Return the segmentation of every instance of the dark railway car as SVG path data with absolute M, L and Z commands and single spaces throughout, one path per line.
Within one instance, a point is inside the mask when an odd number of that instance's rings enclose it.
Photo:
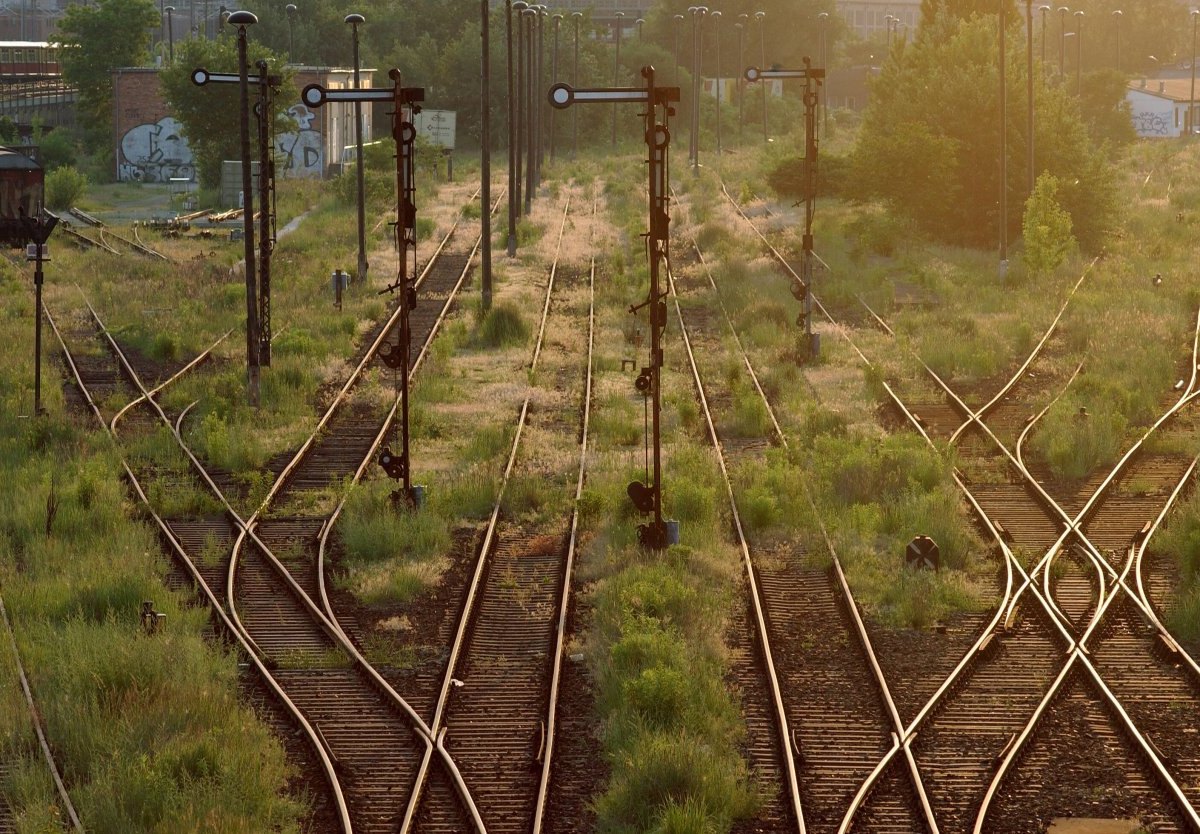
M 61 73 L 58 58 L 59 45 L 54 43 L 25 41 L 0 41 L 0 81 L 30 80 L 57 76 Z
M 39 216 L 43 205 L 43 194 L 44 172 L 40 165 L 20 152 L 0 146 L 0 242 L 11 245 L 24 243 L 28 232 L 21 218 Z

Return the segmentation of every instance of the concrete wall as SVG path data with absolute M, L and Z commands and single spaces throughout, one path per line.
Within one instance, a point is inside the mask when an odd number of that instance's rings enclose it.
M 1134 126 L 1139 136 L 1149 138 L 1166 138 L 1177 137 L 1183 134 L 1188 104 L 1184 102 L 1178 102 L 1143 90 L 1131 89 L 1126 93 Z

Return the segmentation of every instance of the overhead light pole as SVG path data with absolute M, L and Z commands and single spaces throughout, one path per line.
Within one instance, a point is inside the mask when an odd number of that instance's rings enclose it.
M 485 313 L 492 307 L 492 248 L 491 225 L 491 158 L 490 83 L 490 5 L 488 0 L 480 0 L 481 44 L 481 172 L 480 198 L 481 202 L 481 307 Z
M 168 55 L 169 64 L 173 64 L 174 59 L 173 40 L 173 14 L 175 11 L 175 6 L 166 6 L 164 10 L 166 17 L 169 50 Z
M 1082 25 L 1085 11 L 1079 10 L 1074 12 L 1076 19 L 1077 55 L 1076 78 L 1076 89 L 1077 97 L 1081 95 L 1082 44 Z
M 288 53 L 289 63 L 295 64 L 294 49 L 294 25 L 298 10 L 297 5 L 290 3 L 286 5 L 285 10 L 288 21 L 289 35 L 289 49 Z
M 624 12 L 619 11 L 614 14 L 615 20 L 615 42 L 613 84 L 614 88 L 619 85 L 619 71 L 621 36 Z M 611 108 L 611 145 L 615 150 L 617 141 L 616 125 L 617 113 L 617 105 L 614 103 Z
M 674 84 L 679 85 L 679 75 L 681 63 L 681 47 L 680 42 L 681 32 L 685 18 L 683 14 L 674 14 L 673 18 L 675 22 L 675 69 Z
M 1059 68 L 1059 80 L 1061 84 L 1065 78 L 1065 50 L 1066 28 L 1066 16 L 1070 9 L 1065 6 L 1060 6 L 1058 10 L 1060 17 L 1060 45 Z
M 643 27 L 646 21 L 642 18 L 638 18 L 635 22 L 637 29 L 637 33 L 639 42 L 643 41 Z
M 759 24 L 760 36 L 760 66 L 765 69 L 767 68 L 765 55 L 765 25 L 764 21 L 766 14 L 762 11 L 756 11 L 754 15 Z M 767 101 L 767 83 L 762 83 L 762 118 L 763 136 L 764 142 L 768 142 Z
M 822 68 L 826 71 L 825 88 L 829 83 L 827 53 L 827 32 L 829 17 L 829 12 L 822 12 L 817 15 L 819 30 L 819 58 Z M 822 131 L 824 138 L 828 139 L 828 90 L 823 87 L 820 93 L 822 105 L 821 115 Z
M 536 105 L 533 99 L 536 87 L 535 76 L 537 64 L 534 39 L 536 35 L 538 10 L 531 6 L 522 10 L 521 14 L 524 21 L 526 42 L 525 53 L 526 66 L 525 71 L 526 90 L 525 95 L 525 124 L 526 128 L 524 214 L 529 215 L 532 210 L 533 193 L 535 189 L 536 142 Z
M 580 27 L 583 16 L 582 12 L 572 12 L 574 27 L 573 63 L 572 82 L 574 87 L 579 88 L 579 49 Z M 572 159 L 576 158 L 578 150 L 578 111 L 573 109 L 572 117 L 573 127 L 573 142 Z
M 559 79 L 559 48 L 561 23 L 564 15 L 557 13 L 552 15 L 553 31 L 552 66 L 551 71 L 552 83 L 556 83 Z M 551 108 L 549 112 L 549 156 L 551 161 L 555 159 L 556 141 L 556 132 L 555 109 Z
M 536 127 L 536 152 L 533 157 L 534 183 L 536 188 L 541 184 L 544 155 L 546 126 L 543 105 L 545 82 L 545 22 L 549 15 L 548 8 L 545 4 L 539 4 L 534 7 L 538 13 L 534 19 L 536 26 L 535 34 L 536 40 L 536 61 L 530 101 L 535 106 L 534 115 Z
M 699 164 L 698 160 L 700 145 L 699 137 L 700 127 L 700 99 L 702 80 L 702 26 L 703 18 L 708 12 L 708 8 L 704 6 L 693 6 L 693 11 L 693 95 L 692 130 L 692 142 L 693 146 L 692 161 L 693 175 L 699 175 Z
M 516 219 L 520 201 L 519 192 L 519 140 L 518 115 L 516 85 L 514 77 L 512 13 L 515 5 L 513 0 L 506 0 L 505 4 L 508 110 L 508 231 L 506 252 L 510 258 L 516 255 Z
M 1037 7 L 1041 14 L 1041 53 L 1042 73 L 1044 77 L 1046 73 L 1046 57 L 1047 35 L 1047 13 L 1053 10 L 1051 6 L 1044 4 Z
M 886 32 L 886 53 L 889 58 L 891 54 L 892 40 L 893 24 L 896 19 L 893 15 L 887 14 L 884 19 Z
M 527 131 L 526 124 L 527 64 L 525 56 L 526 38 L 526 19 L 525 12 L 528 8 L 528 3 L 523 0 L 516 0 L 510 3 L 510 9 L 516 13 L 516 22 L 517 60 L 514 75 L 517 88 L 515 99 L 516 109 L 512 123 L 515 127 L 515 140 L 512 145 L 514 152 L 515 162 L 512 168 L 514 175 L 514 186 L 511 192 L 510 213 L 514 221 L 510 227 L 509 255 L 515 254 L 516 248 L 515 220 L 523 211 L 522 193 L 524 185 L 524 144 Z
M 1120 8 L 1111 13 L 1115 23 L 1116 47 L 1116 68 L 1119 73 L 1122 69 L 1121 54 L 1121 21 L 1123 17 L 1123 12 Z
M 1006 109 L 1007 105 L 1006 84 L 1006 28 L 1004 14 L 998 14 L 999 47 L 999 84 L 1000 167 L 999 188 L 1000 220 L 999 241 L 999 276 L 1002 281 L 1006 277 L 1008 264 L 1007 251 L 1008 247 L 1007 208 L 1007 141 Z
M 741 13 L 735 26 L 738 36 L 737 84 L 739 113 L 739 141 L 743 138 L 745 117 L 744 113 L 745 83 L 743 75 L 743 70 L 745 66 L 744 53 L 744 37 L 748 26 L 749 14 Z
M 1033 17 L 1032 0 L 1026 0 L 1027 54 L 1027 124 L 1028 144 L 1027 155 L 1028 177 L 1028 192 L 1031 197 L 1035 187 L 1035 139 L 1034 126 L 1035 104 L 1034 100 Z
M 368 263 L 366 258 L 365 223 L 364 167 L 362 133 L 362 104 L 357 99 L 354 103 L 356 154 L 357 213 L 358 265 L 358 279 L 365 287 L 368 273 Z M 352 28 L 353 62 L 353 80 L 355 90 L 361 90 L 359 26 L 365 22 L 364 15 L 352 13 L 345 16 L 344 22 Z
M 710 15 L 713 21 L 713 31 L 715 43 L 715 82 L 716 104 L 716 153 L 719 159 L 722 152 L 721 121 L 721 73 L 720 50 L 720 38 L 719 21 L 722 16 L 722 12 L 714 10 Z

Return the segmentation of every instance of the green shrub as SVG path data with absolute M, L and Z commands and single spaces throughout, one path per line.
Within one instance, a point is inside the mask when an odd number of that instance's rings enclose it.
M 1058 268 L 1075 246 L 1071 216 L 1058 202 L 1059 181 L 1049 173 L 1043 173 L 1036 182 L 1035 190 L 1026 203 L 1023 224 L 1024 251 L 1021 258 L 1031 275 L 1038 276 L 1049 274 Z
M 506 347 L 522 343 L 529 337 L 530 329 L 521 312 L 514 304 L 502 302 L 495 305 L 477 320 L 475 343 L 481 347 L 492 348 Z
M 87 177 L 73 167 L 65 166 L 51 171 L 45 175 L 44 190 L 46 205 L 52 209 L 68 209 L 78 202 L 86 193 L 89 185 Z

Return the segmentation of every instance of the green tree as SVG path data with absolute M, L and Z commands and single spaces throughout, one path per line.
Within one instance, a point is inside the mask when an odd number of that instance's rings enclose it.
M 1137 135 L 1133 125 L 1130 109 L 1126 96 L 1127 85 L 1124 75 L 1110 69 L 1086 73 L 1082 77 L 1082 89 L 1079 96 L 1081 114 L 1094 141 L 1112 143 L 1114 147 L 1126 145 L 1136 140 Z
M 922 0 L 921 13 L 922 23 L 929 23 L 937 19 L 939 14 L 945 13 L 960 19 L 968 19 L 974 16 L 995 16 L 998 1 L 1009 24 L 1018 19 L 1016 0 Z
M 1022 259 L 1030 274 L 1037 276 L 1048 274 L 1058 268 L 1075 245 L 1071 217 L 1058 201 L 1059 183 L 1056 177 L 1044 173 L 1036 182 L 1034 193 L 1026 203 L 1023 224 L 1023 236 L 1024 248 Z
M 99 0 L 93 5 L 69 5 L 59 23 L 56 36 L 65 48 L 59 51 L 64 79 L 78 90 L 81 123 L 91 126 L 90 134 L 91 144 L 110 141 L 111 131 L 112 71 L 117 68 L 143 65 L 149 58 L 150 31 L 159 24 L 159 15 L 153 0 Z
M 914 225 L 940 241 L 985 247 L 995 241 L 999 222 L 1000 185 L 999 170 L 1000 137 L 997 17 L 975 17 L 964 20 L 946 12 L 924 27 L 916 42 L 893 53 L 872 88 L 871 99 L 852 158 L 853 179 L 859 197 L 879 199 L 913 220 Z M 1116 216 L 1115 181 L 1107 161 L 1090 142 L 1074 96 L 1042 83 L 1039 75 L 1035 88 L 1037 169 L 1055 174 L 1064 184 L 1060 199 L 1070 213 L 1081 245 L 1090 248 L 1099 245 Z M 1007 93 L 1009 105 L 1004 123 L 1008 161 L 1008 228 L 1014 235 L 1019 230 L 1029 141 L 1025 129 L 1024 99 L 1026 81 L 1023 55 L 1012 49 L 1007 54 Z
M 228 31 L 214 40 L 191 38 L 175 45 L 176 62 L 161 73 L 160 78 L 164 97 L 172 113 L 180 122 L 196 161 L 196 169 L 201 183 L 208 187 L 217 186 L 220 178 L 220 166 L 224 159 L 241 159 L 239 84 L 214 84 L 198 87 L 191 82 L 192 71 L 200 66 L 212 72 L 238 73 L 237 45 L 234 33 Z M 283 113 L 283 108 L 299 98 L 299 91 L 294 89 L 293 73 L 284 68 L 284 59 L 262 44 L 250 41 L 248 52 L 251 74 L 257 75 L 256 62 L 266 60 L 270 74 L 280 74 L 282 81 L 281 92 L 274 97 L 274 128 L 277 133 L 295 129 L 294 121 Z M 257 127 L 251 114 L 251 157 L 257 158 Z M 251 86 L 251 105 L 257 100 L 257 90 Z

